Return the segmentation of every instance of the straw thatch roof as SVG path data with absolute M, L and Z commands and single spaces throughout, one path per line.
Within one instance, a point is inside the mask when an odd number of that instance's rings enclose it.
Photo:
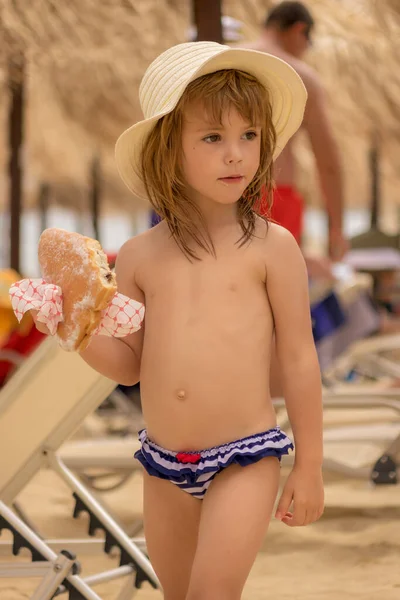
M 87 186 L 92 153 L 99 152 L 102 159 L 102 170 L 106 185 L 104 192 L 108 199 L 118 205 L 125 201 L 130 207 L 134 201 L 119 180 L 113 160 L 113 147 L 120 132 L 141 116 L 137 93 L 141 77 L 147 65 L 162 50 L 185 39 L 186 31 L 189 25 L 189 14 L 185 3 L 154 0 L 137 1 L 121 0 L 79 0 L 61 1 L 31 0 L 29 5 L 22 0 L 1 0 L 2 18 L 1 26 L 7 43 L 1 48 L 2 84 L 5 85 L 9 57 L 21 51 L 25 55 L 27 79 L 27 119 L 26 142 L 23 155 L 27 173 L 27 189 L 29 197 L 40 180 L 51 181 L 56 198 L 62 202 L 73 185 Z M 3 123 L 1 145 L 2 173 L 6 167 L 4 149 L 7 139 L 6 121 L 7 101 L 1 105 Z M 71 196 L 69 202 L 81 205 L 82 198 Z
M 102 158 L 102 169 L 108 205 L 133 207 L 136 203 L 119 181 L 113 160 L 113 145 L 121 131 L 141 116 L 137 96 L 138 85 L 145 68 L 158 53 L 172 45 L 186 40 L 190 23 L 190 0 L 48 0 L 0 0 L 2 44 L 0 51 L 0 85 L 3 91 L 0 112 L 2 123 L 0 139 L 0 186 L 3 198 L 7 180 L 6 129 L 8 105 L 7 74 L 11 57 L 25 56 L 27 87 L 26 137 L 23 155 L 27 175 L 26 184 L 27 197 L 33 200 L 40 181 L 51 182 L 56 200 L 81 206 L 86 196 L 75 192 L 87 188 L 90 160 L 97 151 Z M 398 100 L 400 93 L 399 49 L 400 29 L 400 7 L 397 0 L 308 0 L 317 23 L 314 46 L 307 59 L 319 72 L 326 87 L 335 133 L 341 145 L 346 178 L 346 200 L 348 204 L 366 204 L 368 199 L 367 151 L 374 136 L 380 141 L 384 179 L 384 198 L 389 202 L 396 202 L 400 168 L 400 114 Z M 223 12 L 242 21 L 244 38 L 256 37 L 267 8 L 272 2 L 265 0 L 222 0 Z M 301 185 L 310 202 L 320 201 L 315 181 L 312 155 L 305 141 L 300 141 L 297 152 L 302 169 Z

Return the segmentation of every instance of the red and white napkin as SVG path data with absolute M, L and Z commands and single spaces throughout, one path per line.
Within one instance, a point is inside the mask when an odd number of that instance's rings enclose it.
M 13 310 L 19 322 L 25 313 L 30 310 L 38 311 L 37 320 L 47 326 L 51 334 L 56 335 L 58 324 L 63 321 L 63 301 L 61 287 L 48 283 L 43 279 L 23 279 L 12 285 L 9 291 Z M 111 337 L 124 337 L 139 330 L 144 317 L 145 309 L 143 304 L 117 292 L 112 299 L 107 308 L 102 311 L 102 318 L 99 325 L 92 335 L 105 335 Z

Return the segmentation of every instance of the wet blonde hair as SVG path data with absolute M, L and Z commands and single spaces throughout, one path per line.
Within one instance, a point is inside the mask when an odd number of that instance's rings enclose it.
M 251 239 L 254 234 L 256 221 L 255 205 L 259 200 L 261 189 L 264 185 L 269 210 L 272 202 L 271 197 L 273 185 L 272 169 L 273 165 L 273 156 L 276 144 L 276 135 L 272 120 L 272 108 L 268 92 L 254 76 L 238 70 L 228 69 L 205 75 L 191 82 L 186 89 L 174 110 L 160 119 L 149 135 L 144 145 L 141 162 L 142 176 L 149 199 L 154 209 L 166 223 L 177 244 L 188 258 L 199 259 L 191 245 L 190 240 L 207 252 L 215 256 L 215 249 L 204 219 L 196 204 L 188 196 L 182 166 L 182 133 L 185 109 L 194 102 L 201 101 L 207 115 L 215 122 L 222 123 L 223 114 L 232 107 L 236 109 L 243 119 L 249 122 L 252 126 L 261 125 L 260 165 L 253 179 L 237 202 L 237 217 L 243 233 L 237 243 L 241 246 Z

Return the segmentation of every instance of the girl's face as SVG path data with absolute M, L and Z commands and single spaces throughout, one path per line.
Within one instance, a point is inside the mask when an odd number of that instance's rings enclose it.
M 211 123 L 201 103 L 197 102 L 188 106 L 184 113 L 182 136 L 183 157 L 182 162 L 183 172 L 190 197 L 199 205 L 211 202 L 223 205 L 231 205 L 237 202 L 254 177 L 259 166 L 260 160 L 261 126 L 246 122 L 233 106 L 223 114 L 222 123 Z

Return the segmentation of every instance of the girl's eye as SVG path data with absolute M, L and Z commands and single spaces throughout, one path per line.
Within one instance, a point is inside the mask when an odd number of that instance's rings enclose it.
M 253 131 L 249 131 L 244 134 L 244 135 L 246 139 L 250 141 L 255 139 L 257 136 L 257 132 Z
M 211 135 L 204 137 L 203 140 L 208 143 L 214 143 L 220 140 L 220 135 L 218 134 L 211 134 Z

